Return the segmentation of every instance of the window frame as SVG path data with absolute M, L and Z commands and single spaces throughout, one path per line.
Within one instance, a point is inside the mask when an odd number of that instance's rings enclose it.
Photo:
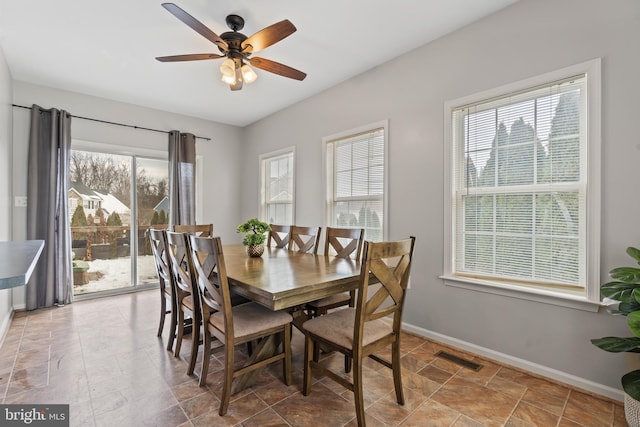
M 383 154 L 384 158 L 383 185 L 383 193 L 382 197 L 383 209 L 383 220 L 381 221 L 382 233 L 382 240 L 388 240 L 389 230 L 388 200 L 389 196 L 389 127 L 388 120 L 382 120 L 358 127 L 324 137 L 322 138 L 323 162 L 323 176 L 325 200 L 324 209 L 325 227 L 336 227 L 332 221 L 333 215 L 334 187 L 334 183 L 332 179 L 333 171 L 330 171 L 331 164 L 328 158 L 329 149 L 329 145 L 337 140 L 345 139 L 350 137 L 369 132 L 379 129 L 383 129 L 384 137 L 384 143 Z
M 260 173 L 259 178 L 260 197 L 259 216 L 263 221 L 268 221 L 267 215 L 266 188 L 267 183 L 266 176 L 267 171 L 266 166 L 267 161 L 288 155 L 292 156 L 291 166 L 292 182 L 291 194 L 292 194 L 291 204 L 292 208 L 292 217 L 291 224 L 280 224 L 283 225 L 288 225 L 295 224 L 296 210 L 296 197 L 295 193 L 296 181 L 296 160 L 295 145 L 278 150 L 261 154 L 259 157 L 259 169 Z
M 443 273 L 441 277 L 446 285 L 511 297 L 590 311 L 597 311 L 600 305 L 600 232 L 601 164 L 601 60 L 597 58 L 591 60 L 460 98 L 446 101 L 444 106 L 444 222 Z M 585 170 L 587 186 L 585 212 L 580 213 L 585 216 L 586 243 L 585 264 L 586 285 L 583 293 L 570 292 L 559 289 L 511 281 L 494 281 L 466 276 L 456 275 L 455 266 L 456 216 L 455 150 L 453 114 L 455 110 L 465 105 L 478 103 L 547 85 L 580 74 L 586 74 L 586 165 Z

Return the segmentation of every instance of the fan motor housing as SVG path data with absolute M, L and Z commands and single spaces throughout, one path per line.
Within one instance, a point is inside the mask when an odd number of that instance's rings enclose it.
M 242 42 L 248 38 L 243 33 L 235 32 L 225 32 L 219 36 L 227 43 L 228 47 L 228 51 L 230 57 L 234 57 L 230 55 L 247 56 L 242 53 Z M 227 54 L 228 53 L 220 49 L 223 53 Z

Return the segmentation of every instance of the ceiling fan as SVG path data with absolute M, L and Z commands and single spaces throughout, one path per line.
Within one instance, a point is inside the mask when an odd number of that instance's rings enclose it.
M 280 41 L 296 31 L 296 27 L 287 19 L 278 22 L 261 30 L 249 37 L 239 32 L 244 26 L 244 19 L 237 15 L 231 14 L 226 17 L 226 23 L 231 30 L 218 35 L 178 6 L 172 3 L 163 3 L 162 6 L 181 21 L 217 46 L 221 54 L 210 53 L 177 55 L 156 57 L 159 62 L 169 62 L 203 60 L 226 58 L 220 68 L 222 75 L 222 81 L 229 84 L 232 91 L 240 90 L 245 82 L 250 83 L 256 79 L 257 75 L 246 62 L 257 68 L 286 77 L 303 81 L 307 74 L 280 63 L 260 57 L 250 57 L 255 53 Z

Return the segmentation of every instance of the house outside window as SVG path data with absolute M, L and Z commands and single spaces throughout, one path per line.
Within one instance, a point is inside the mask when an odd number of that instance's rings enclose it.
M 260 215 L 263 221 L 273 224 L 289 225 L 294 223 L 294 214 L 295 210 L 294 197 L 294 179 L 295 175 L 294 158 L 294 148 L 292 147 L 287 149 L 262 155 L 260 158 L 261 176 L 261 200 Z
M 450 101 L 445 105 L 446 129 L 450 146 L 444 163 L 448 166 L 445 211 L 446 230 L 444 278 L 467 284 L 506 289 L 515 289 L 562 298 L 597 302 L 599 298 L 599 203 L 600 155 L 599 126 L 600 72 L 599 61 L 592 61 L 458 101 Z
M 365 228 L 365 240 L 382 241 L 386 237 L 387 160 L 387 122 L 385 121 L 341 134 L 328 137 L 324 139 L 325 148 L 327 213 L 326 220 L 328 226 L 344 228 Z

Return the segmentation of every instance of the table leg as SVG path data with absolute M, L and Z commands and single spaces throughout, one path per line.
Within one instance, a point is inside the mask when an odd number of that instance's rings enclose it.
M 280 335 L 272 335 L 261 340 L 258 343 L 254 348 L 250 356 L 248 364 L 252 364 L 258 361 L 266 359 L 276 354 L 282 342 Z M 236 379 L 233 384 L 232 389 L 232 394 L 242 390 L 252 385 L 257 377 L 260 373 L 262 369 L 258 369 L 246 373 Z M 301 307 L 291 308 L 291 314 L 293 318 L 292 324 L 303 333 L 302 325 L 308 318 L 306 313 Z
M 255 346 L 247 364 L 252 364 L 258 361 L 266 359 L 276 354 L 281 341 L 280 336 L 278 335 L 272 335 L 259 341 L 256 347 Z M 232 395 L 239 391 L 243 390 L 253 384 L 258 375 L 260 375 L 261 369 L 256 369 L 237 377 L 232 386 L 231 393 Z

